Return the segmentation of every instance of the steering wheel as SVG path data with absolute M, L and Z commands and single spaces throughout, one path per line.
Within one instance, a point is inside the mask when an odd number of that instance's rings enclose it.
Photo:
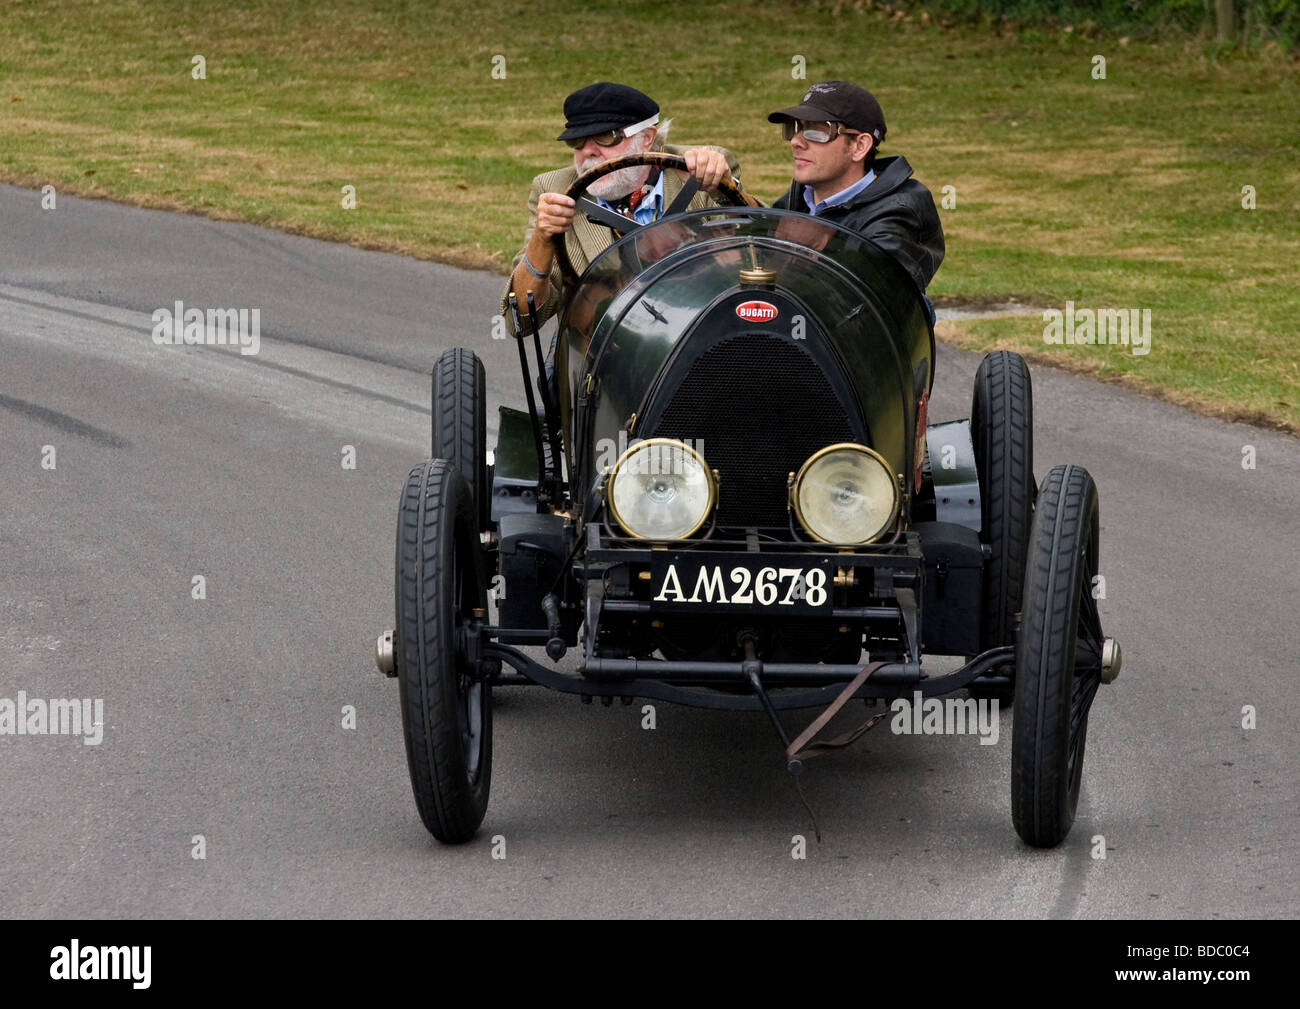
M 685 160 L 682 156 L 650 151 L 616 158 L 599 165 L 575 180 L 564 194 L 575 200 L 578 211 L 583 213 L 591 220 L 624 233 L 636 230 L 641 225 L 599 205 L 584 196 L 592 183 L 609 174 L 629 167 L 648 166 L 688 171 Z M 718 196 L 724 206 L 762 206 L 757 200 L 742 191 L 732 178 L 725 176 L 718 186 Z M 691 176 L 669 206 L 663 212 L 659 220 L 684 212 L 699 191 L 699 181 Z M 555 244 L 555 256 L 566 284 L 576 284 L 579 278 L 567 251 L 568 231 Z

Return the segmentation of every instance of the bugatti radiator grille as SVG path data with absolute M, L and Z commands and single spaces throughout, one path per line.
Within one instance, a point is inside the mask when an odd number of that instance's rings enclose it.
M 817 450 L 835 442 L 855 440 L 849 418 L 818 365 L 806 352 L 784 339 L 758 334 L 742 334 L 720 341 L 696 359 L 653 431 L 653 435 L 689 440 L 701 448 L 708 465 L 720 472 L 718 525 L 787 528 L 787 477 Z

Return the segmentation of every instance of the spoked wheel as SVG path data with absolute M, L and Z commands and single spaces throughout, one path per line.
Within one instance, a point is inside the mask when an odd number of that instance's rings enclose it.
M 973 443 L 981 493 L 982 523 L 981 540 L 991 548 L 983 576 L 980 641 L 982 650 L 1014 644 L 1026 567 L 1026 553 L 1034 505 L 1032 388 L 1028 368 L 1020 354 L 998 350 L 984 356 L 975 378 L 971 417 Z M 1012 701 L 1012 691 L 972 687 L 973 695 L 992 696 L 1003 702 Z
M 1069 465 L 1053 467 L 1041 487 L 1030 535 L 1022 617 L 1017 644 L 1012 757 L 1012 811 L 1014 826 L 1024 842 L 1037 847 L 1053 847 L 1064 839 L 1072 826 L 1079 796 L 1089 710 L 1101 678 L 1103 635 L 1092 587 L 1098 568 L 1098 497 L 1094 481 L 1083 467 Z
M 466 658 L 466 631 L 474 610 L 486 608 L 485 577 L 472 496 L 468 484 L 452 464 L 437 458 L 424 463 L 410 472 L 399 506 L 396 569 L 396 659 L 408 766 L 417 808 L 427 829 L 440 841 L 454 843 L 470 840 L 483 820 L 489 796 L 492 745 L 491 691 Z

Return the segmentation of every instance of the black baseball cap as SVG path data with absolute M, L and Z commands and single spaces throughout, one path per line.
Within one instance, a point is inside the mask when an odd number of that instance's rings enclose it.
M 769 115 L 768 121 L 775 123 L 791 120 L 839 122 L 852 129 L 872 135 L 878 143 L 885 138 L 886 127 L 882 110 L 877 100 L 863 88 L 845 81 L 828 81 L 812 85 L 804 95 L 800 105 L 780 110 Z
M 566 119 L 565 129 L 556 139 L 561 141 L 589 136 L 640 123 L 657 116 L 660 110 L 658 104 L 643 93 L 629 86 L 605 82 L 599 82 L 575 91 L 564 100 L 564 111 Z

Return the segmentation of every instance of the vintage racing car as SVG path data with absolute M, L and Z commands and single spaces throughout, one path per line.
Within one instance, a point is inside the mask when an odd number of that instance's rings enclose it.
M 1018 354 L 992 352 L 977 370 L 970 420 L 928 425 L 927 408 L 934 370 L 934 333 L 921 292 L 898 264 L 858 234 L 806 215 L 763 208 L 725 183 L 718 208 L 685 212 L 689 193 L 651 226 L 612 221 L 627 232 L 576 278 L 560 243 L 557 254 L 569 282 L 558 322 L 554 386 L 542 380 L 534 396 L 529 343 L 540 375 L 543 355 L 531 304 L 515 309 L 527 411 L 501 407 L 497 443 L 488 461 L 484 366 L 469 348 L 446 351 L 433 369 L 432 457 L 411 471 L 400 498 L 396 550 L 396 627 L 377 641 L 377 665 L 397 678 L 411 783 L 423 823 L 442 842 L 464 842 L 485 816 L 492 769 L 492 692 L 496 686 L 536 684 L 608 703 L 643 698 L 711 708 L 766 711 L 795 774 L 809 756 L 857 737 L 862 728 L 826 743 L 815 737 L 848 700 L 931 697 L 961 690 L 1014 702 L 1011 787 L 1014 827 L 1030 846 L 1056 846 L 1072 826 L 1079 792 L 1089 709 L 1097 687 L 1120 672 L 1120 648 L 1103 634 L 1092 588 L 1098 565 L 1098 492 L 1086 469 L 1059 464 L 1035 485 L 1030 375 Z M 636 163 L 683 169 L 681 158 L 650 152 L 608 162 L 576 180 L 569 194 L 578 199 L 597 177 Z M 807 730 L 791 741 L 779 711 L 822 708 Z M 926 654 L 964 658 L 957 670 L 929 676 Z M 576 647 L 576 673 L 555 668 Z M 519 646 L 541 646 L 549 664 Z

